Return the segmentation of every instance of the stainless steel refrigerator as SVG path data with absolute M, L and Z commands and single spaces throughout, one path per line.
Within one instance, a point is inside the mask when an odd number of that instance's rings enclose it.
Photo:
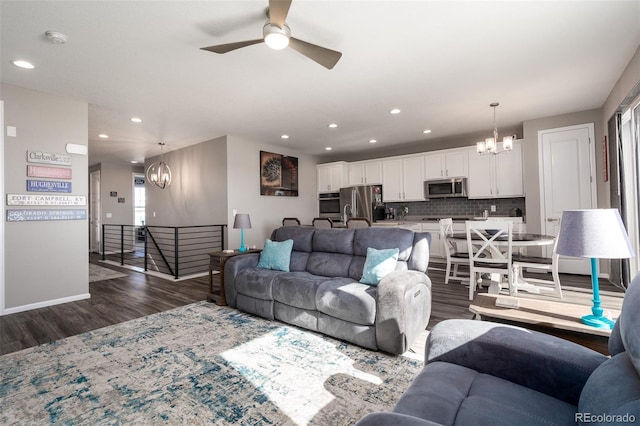
M 345 223 L 350 217 L 364 217 L 368 219 L 372 222 L 376 221 L 376 217 L 375 213 L 377 208 L 384 208 L 383 202 L 382 185 L 363 185 L 359 186 L 354 186 L 340 189 L 340 208 L 342 217 Z

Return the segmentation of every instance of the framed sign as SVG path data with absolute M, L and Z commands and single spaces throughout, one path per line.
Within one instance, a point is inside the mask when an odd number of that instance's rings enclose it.
M 262 151 L 260 151 L 260 194 L 271 196 L 298 196 L 298 158 Z
M 72 191 L 72 183 L 68 181 L 61 181 L 39 180 L 33 180 L 29 179 L 26 181 L 27 185 L 26 191 L 31 192 L 48 192 L 71 193 Z
M 45 166 L 39 166 L 27 165 L 27 176 L 30 177 L 44 178 L 65 179 L 72 179 L 72 169 L 70 168 L 51 167 Z
M 26 209 L 19 210 L 6 210 L 6 218 L 7 222 L 19 222 L 42 221 L 74 220 L 83 220 L 87 218 L 86 209 L 79 210 L 75 209 L 71 210 L 60 209 L 56 210 Z
M 27 151 L 27 161 L 33 163 L 37 163 L 59 165 L 63 165 L 70 166 L 72 163 L 72 159 L 70 155 L 61 154 L 49 153 L 34 151 Z
M 7 205 L 10 206 L 85 206 L 87 201 L 87 196 L 71 195 L 60 195 L 38 194 L 7 194 Z

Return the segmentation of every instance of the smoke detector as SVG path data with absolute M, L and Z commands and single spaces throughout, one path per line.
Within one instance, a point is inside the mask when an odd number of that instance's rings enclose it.
M 45 32 L 46 37 L 53 43 L 56 44 L 62 44 L 66 43 L 67 39 L 66 35 L 59 32 L 49 30 Z

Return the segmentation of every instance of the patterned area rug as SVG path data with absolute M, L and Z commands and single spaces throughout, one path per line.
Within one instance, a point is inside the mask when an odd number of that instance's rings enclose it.
M 34 424 L 53 423 L 76 424 L 196 424 L 201 423 L 263 425 L 351 425 L 369 411 L 390 410 L 423 365 L 420 361 L 370 351 L 317 334 L 205 302 L 194 304 L 86 333 L 0 357 L 0 424 Z
M 126 277 L 127 274 L 107 268 L 102 267 L 94 264 L 89 263 L 89 282 L 92 282 L 106 280 L 116 278 Z

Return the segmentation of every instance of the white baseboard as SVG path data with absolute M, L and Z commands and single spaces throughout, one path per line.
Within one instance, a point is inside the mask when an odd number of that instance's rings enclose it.
M 81 294 L 58 299 L 49 300 L 41 302 L 9 308 L 5 308 L 2 315 L 7 315 L 41 308 L 71 302 L 88 299 L 92 296 L 88 293 L 84 293 L 86 294 Z

